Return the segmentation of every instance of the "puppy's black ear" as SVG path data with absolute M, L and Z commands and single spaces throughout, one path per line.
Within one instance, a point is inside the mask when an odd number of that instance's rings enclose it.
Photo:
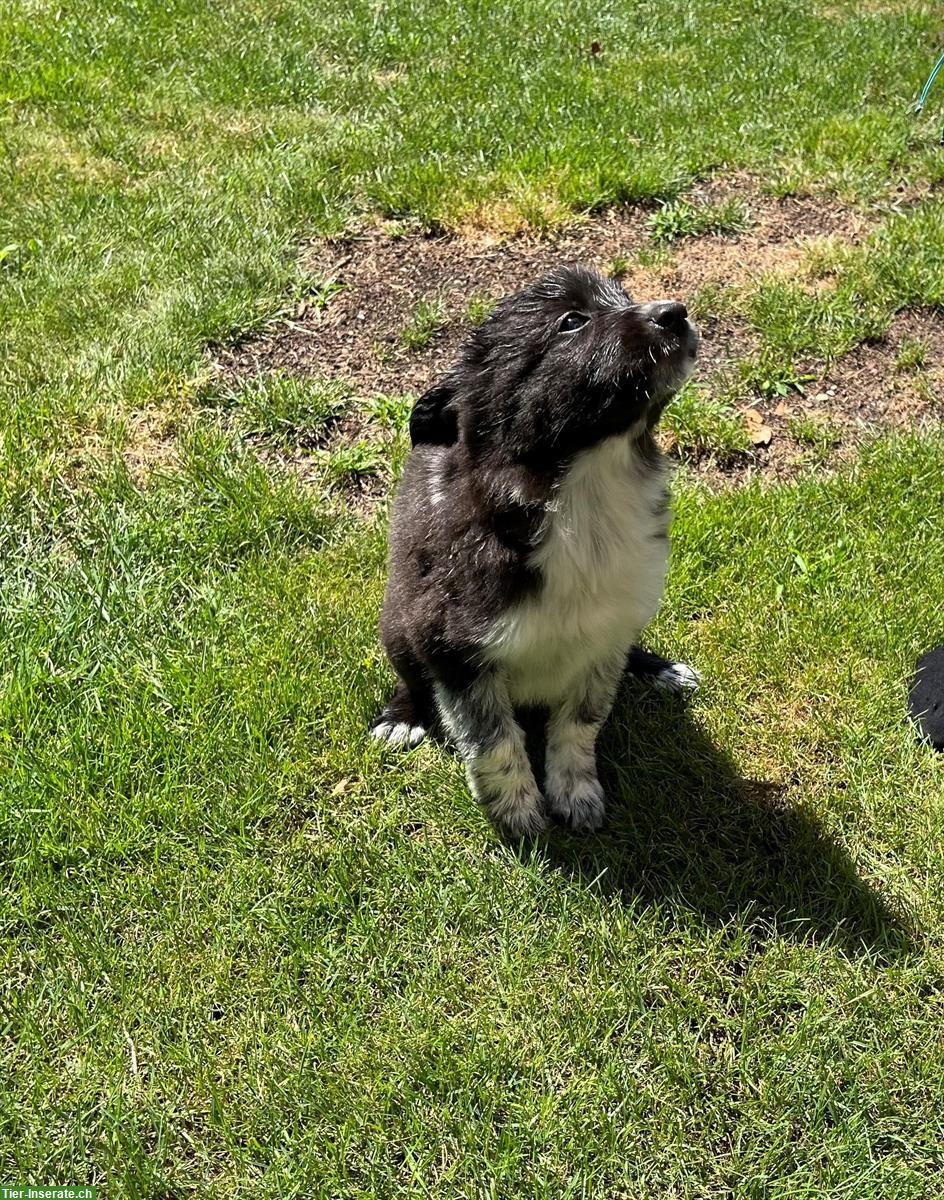
M 448 384 L 440 383 L 430 389 L 416 401 L 411 413 L 410 422 L 410 430 L 411 442 L 414 447 L 419 444 L 454 445 L 458 437 L 457 417 L 454 402 L 455 397 L 452 389 Z

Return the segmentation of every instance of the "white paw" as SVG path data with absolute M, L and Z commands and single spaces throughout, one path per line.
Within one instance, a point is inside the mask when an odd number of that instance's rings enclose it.
M 479 780 L 470 771 L 468 777 L 473 793 L 484 806 L 489 817 L 502 833 L 514 840 L 534 837 L 546 828 L 547 820 L 543 808 L 542 796 L 531 778 L 523 777 L 517 778 L 511 773 L 496 784 L 496 780 L 490 780 L 491 785 L 484 791 Z
M 424 740 L 426 733 L 426 728 L 420 725 L 411 725 L 405 722 L 394 723 L 387 721 L 381 721 L 371 729 L 371 736 L 376 740 L 385 742 L 392 746 L 405 746 L 414 747 Z
M 548 779 L 546 791 L 550 811 L 575 832 L 591 832 L 600 828 L 605 818 L 605 795 L 599 780 L 594 776 L 584 775 Z
M 529 798 L 523 801 L 520 799 L 514 804 L 500 802 L 496 804 L 491 802 L 486 803 L 486 809 L 490 817 L 505 836 L 513 840 L 533 838 L 547 828 L 547 819 L 538 800 Z
M 700 683 L 700 674 L 685 663 L 674 663 L 659 672 L 652 680 L 653 686 L 661 690 L 677 694 L 683 694 L 696 691 Z

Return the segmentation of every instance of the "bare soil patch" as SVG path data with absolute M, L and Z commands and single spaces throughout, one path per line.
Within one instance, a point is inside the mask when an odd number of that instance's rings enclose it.
M 752 406 L 771 432 L 770 442 L 721 462 L 707 454 L 693 466 L 715 484 L 742 483 L 759 474 L 773 479 L 788 479 L 807 466 L 834 467 L 851 458 L 860 443 L 885 431 L 928 431 L 939 427 L 944 416 L 944 322 L 938 314 L 927 312 L 901 312 L 881 340 L 857 346 L 815 377 L 802 393 L 795 392 L 775 400 L 757 400 Z M 909 368 L 901 358 L 916 341 L 925 348 L 921 367 Z
M 696 203 L 740 199 L 750 215 L 749 229 L 737 235 L 686 237 L 667 245 L 653 243 L 646 222 L 653 209 L 633 206 L 604 211 L 549 239 L 521 233 L 501 240 L 478 230 L 468 237 L 375 229 L 342 242 L 316 242 L 305 250 L 305 263 L 315 276 L 341 285 L 324 308 L 300 306 L 293 320 L 222 355 L 220 365 L 227 375 L 245 377 L 269 370 L 344 378 L 362 398 L 378 393 L 421 393 L 452 360 L 470 327 L 469 302 L 506 295 L 561 262 L 578 261 L 607 271 L 619 264 L 624 285 L 636 298 L 679 297 L 697 306 L 705 298 L 706 315 L 697 313 L 703 337 L 699 376 L 708 382 L 755 349 L 749 329 L 722 304 L 713 306 L 709 298 L 772 271 L 802 277 L 807 246 L 819 239 L 835 236 L 853 244 L 867 236 L 874 222 L 830 197 L 771 197 L 758 192 L 755 182 L 746 177 L 707 183 L 686 197 Z M 934 387 L 944 372 L 944 329 L 936 316 L 911 314 L 899 318 L 883 342 L 858 348 L 824 372 L 812 365 L 816 378 L 805 393 L 755 405 L 772 434 L 769 444 L 720 462 L 709 454 L 690 465 L 714 482 L 737 483 L 757 474 L 786 478 L 810 461 L 841 460 L 861 438 L 885 428 L 918 424 L 935 418 Z M 401 337 L 421 301 L 439 305 L 443 322 L 422 349 L 408 349 Z M 927 341 L 926 361 L 916 372 L 897 370 L 894 363 L 903 337 Z M 804 418 L 824 420 L 832 432 L 812 446 L 790 432 Z

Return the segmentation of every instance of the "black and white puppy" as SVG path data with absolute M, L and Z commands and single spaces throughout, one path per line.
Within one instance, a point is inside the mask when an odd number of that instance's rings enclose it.
M 466 342 L 459 362 L 415 404 L 410 423 L 412 445 L 392 515 L 388 583 L 380 623 L 382 641 L 398 677 L 396 689 L 372 731 L 377 738 L 415 746 L 438 715 L 461 750 L 472 790 L 501 830 L 514 837 L 534 835 L 546 825 L 544 804 L 515 714 L 516 705 L 548 709 L 544 792 L 550 812 L 577 830 L 595 829 L 604 817 L 604 795 L 597 776 L 595 746 L 635 640 L 660 603 L 667 561 L 669 523 L 664 462 L 651 434 L 663 408 L 692 370 L 699 338 L 681 302 L 635 304 L 618 284 L 578 265 L 560 268 L 503 301 Z M 691 687 L 698 679 L 690 669 L 634 650 L 630 664 L 665 686 Z

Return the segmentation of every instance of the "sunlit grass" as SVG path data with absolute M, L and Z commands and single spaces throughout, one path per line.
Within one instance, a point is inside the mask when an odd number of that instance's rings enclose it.
M 930 6 L 701 1 L 673 6 L 360 2 L 344 6 L 82 2 L 9 6 L 1 26 L 0 223 L 0 830 L 2 834 L 0 1180 L 99 1184 L 109 1197 L 680 1197 L 924 1197 L 942 1170 L 942 769 L 903 718 L 908 676 L 916 655 L 939 638 L 944 453 L 938 438 L 875 444 L 839 476 L 715 496 L 681 468 L 667 602 L 648 639 L 701 670 L 705 684 L 690 709 L 626 693 L 601 744 L 612 822 L 600 838 L 553 836 L 523 856 L 500 844 L 470 797 L 457 759 L 431 743 L 404 757 L 380 751 L 365 730 L 391 683 L 375 634 L 385 559 L 384 513 L 356 516 L 344 489 L 365 476 L 395 476 L 407 446 L 408 396 L 353 397 L 326 362 L 317 381 L 275 371 L 238 383 L 220 377 L 217 344 L 267 327 L 302 304 L 328 309 L 338 282 L 299 261 L 298 241 L 386 220 L 388 230 L 552 228 L 576 213 L 631 199 L 686 216 L 686 188 L 708 172 L 749 168 L 775 192 L 826 189 L 865 207 L 905 194 L 860 244 L 821 243 L 809 252 L 809 281 L 770 276 L 743 290 L 706 288 L 692 300 L 696 316 L 745 321 L 759 345 L 737 384 L 767 398 L 803 385 L 801 361 L 827 362 L 886 328 L 896 309 L 944 302 L 944 208 L 920 189 L 942 177 L 936 112 L 916 122 L 907 109 L 938 48 Z M 666 417 L 692 455 L 738 450 L 744 433 L 729 398 L 690 389 Z M 151 412 L 174 447 L 140 472 L 125 466 L 138 417 Z M 337 418 L 355 413 L 371 424 L 344 444 L 322 444 Z M 324 476 L 311 485 L 279 461 L 308 455 Z M 665 264 L 682 243 L 640 247 L 636 263 Z M 793 433 L 816 455 L 830 431 L 797 423 Z M 483 320 L 493 297 L 474 289 L 464 319 Z M 903 345 L 898 368 L 919 371 L 925 352 Z

